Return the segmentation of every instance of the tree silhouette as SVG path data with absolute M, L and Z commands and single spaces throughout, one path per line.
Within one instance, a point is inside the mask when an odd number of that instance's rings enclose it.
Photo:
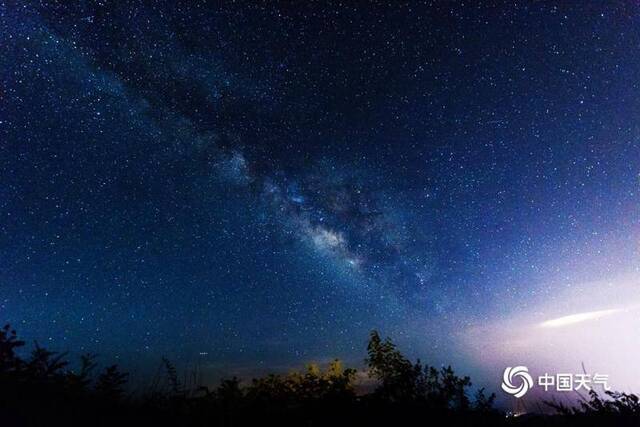
M 25 345 L 24 341 L 18 340 L 17 335 L 15 330 L 11 329 L 10 325 L 5 325 L 0 331 L 0 373 L 6 374 L 7 373 L 19 371 L 22 367 L 22 361 L 16 354 L 16 350 Z
M 120 372 L 117 365 L 111 365 L 105 369 L 103 373 L 98 376 L 95 387 L 96 392 L 103 398 L 113 401 L 120 399 L 124 393 L 124 385 L 127 383 L 128 373 Z
M 368 356 L 365 360 L 369 368 L 369 374 L 380 381 L 380 385 L 376 390 L 376 394 L 382 398 L 393 401 L 412 400 L 417 397 L 420 373 L 421 369 L 419 364 L 415 366 L 398 351 L 394 343 L 388 338 L 382 340 L 378 332 L 374 330 L 371 332 L 367 350 Z
M 444 367 L 439 370 L 433 367 L 423 366 L 419 360 L 414 364 L 404 357 L 393 342 L 388 337 L 383 341 L 377 331 L 372 331 L 367 348 L 368 354 L 366 361 L 369 368 L 369 374 L 380 382 L 380 386 L 375 390 L 375 394 L 384 400 L 402 402 L 418 402 L 435 409 L 454 409 L 460 411 L 470 410 L 470 401 L 465 390 L 472 385 L 469 377 L 458 377 L 450 366 Z M 483 401 L 481 404 L 485 409 L 492 405 L 495 396 L 486 397 L 482 394 Z

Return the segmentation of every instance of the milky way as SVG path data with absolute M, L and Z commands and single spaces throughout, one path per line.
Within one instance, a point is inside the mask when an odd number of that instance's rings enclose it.
M 639 11 L 637 5 L 583 6 L 541 4 L 504 7 L 409 4 L 261 6 L 252 5 L 95 3 L 80 5 L 19 2 L 0 6 L 2 54 L 0 190 L 0 320 L 12 323 L 22 335 L 61 350 L 94 351 L 143 371 L 164 354 L 182 366 L 200 363 L 216 375 L 286 367 L 338 357 L 361 364 L 368 331 L 375 328 L 395 338 L 407 353 L 436 363 L 451 363 L 490 382 L 502 363 L 519 364 L 501 351 L 523 328 L 569 316 L 620 310 L 635 320 L 634 312 L 611 297 L 617 286 L 633 297 L 638 289 L 640 168 Z M 602 282 L 613 288 L 602 294 Z

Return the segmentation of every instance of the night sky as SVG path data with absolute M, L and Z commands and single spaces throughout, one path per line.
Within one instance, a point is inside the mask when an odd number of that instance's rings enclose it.
M 625 359 L 640 350 L 640 98 L 640 6 L 634 2 L 540 2 L 511 5 L 435 3 L 248 4 L 193 2 L 142 4 L 117 1 L 9 3 L 0 6 L 0 322 L 10 322 L 24 338 L 57 350 L 100 353 L 101 359 L 144 371 L 165 356 L 182 366 L 198 364 L 213 376 L 283 370 L 337 357 L 361 367 L 369 330 L 392 336 L 406 354 L 433 364 L 448 363 L 493 388 L 504 366 L 527 362 L 535 370 L 565 366 L 579 370 L 578 360 L 606 369 L 621 388 L 640 385 L 640 368 Z M 548 329 L 544 321 L 584 312 L 583 321 Z

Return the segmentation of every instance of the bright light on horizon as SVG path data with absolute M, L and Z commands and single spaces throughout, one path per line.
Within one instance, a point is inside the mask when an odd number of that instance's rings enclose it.
M 475 359 L 488 372 L 492 372 L 493 378 L 499 378 L 506 366 L 524 365 L 537 375 L 546 372 L 581 372 L 584 368 L 590 373 L 605 373 L 610 375 L 610 386 L 617 390 L 637 393 L 640 389 L 640 366 L 636 360 L 640 350 L 640 294 L 640 277 L 634 272 L 615 277 L 608 281 L 594 282 L 576 284 L 556 293 L 554 297 L 514 309 L 512 313 L 503 315 L 492 323 L 470 328 L 464 336 L 462 345 L 473 352 Z

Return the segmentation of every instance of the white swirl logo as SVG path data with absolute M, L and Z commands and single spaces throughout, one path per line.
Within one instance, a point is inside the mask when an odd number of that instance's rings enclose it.
M 504 372 L 503 376 L 502 389 L 507 393 L 519 398 L 525 395 L 529 389 L 533 386 L 533 380 L 531 376 L 528 372 L 528 368 L 524 366 L 517 366 L 515 367 L 507 367 Z M 515 376 L 520 378 L 520 384 L 516 386 L 513 382 Z

